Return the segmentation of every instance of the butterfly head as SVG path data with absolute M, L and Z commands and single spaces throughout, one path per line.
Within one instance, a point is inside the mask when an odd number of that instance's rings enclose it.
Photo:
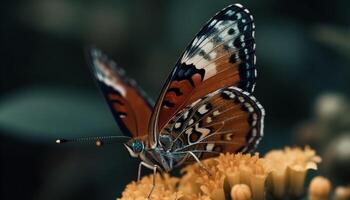
M 133 139 L 131 140 L 130 140 L 126 143 L 124 144 L 127 149 L 132 157 L 138 157 L 140 153 L 142 153 L 144 150 L 145 146 L 143 141 L 138 139 Z

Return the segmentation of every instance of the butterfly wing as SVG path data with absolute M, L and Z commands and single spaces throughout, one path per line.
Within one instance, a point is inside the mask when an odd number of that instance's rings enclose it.
M 151 101 L 147 98 L 144 92 L 136 85 L 135 81 L 126 77 L 123 69 L 117 66 L 115 62 L 111 60 L 99 50 L 94 48 L 89 51 L 90 62 L 91 61 L 90 65 L 93 74 L 110 108 L 115 119 L 124 133 L 126 135 L 132 137 L 138 137 L 147 135 L 149 121 L 152 111 Z
M 160 142 L 163 147 L 162 138 L 166 138 L 165 136 L 172 138 L 172 143 L 166 147 L 170 149 L 174 157 L 179 158 L 179 163 L 185 162 L 188 150 L 194 153 L 198 158 L 202 159 L 214 156 L 220 153 L 231 152 L 249 152 L 255 149 L 263 135 L 263 122 L 265 113 L 263 108 L 254 97 L 247 93 L 236 87 L 228 87 L 211 93 L 206 96 L 199 99 L 184 109 L 175 116 L 170 121 L 163 129 Z
M 211 19 L 207 23 L 194 38 L 180 58 L 163 88 L 152 115 L 150 129 L 150 133 L 153 134 L 150 142 L 154 144 L 157 142 L 158 134 L 171 117 L 187 105 L 208 94 L 220 88 L 231 86 L 235 86 L 249 92 L 253 91 L 256 77 L 255 58 L 255 45 L 254 34 L 255 26 L 253 22 L 253 18 L 249 11 L 238 4 L 229 6 L 219 12 Z

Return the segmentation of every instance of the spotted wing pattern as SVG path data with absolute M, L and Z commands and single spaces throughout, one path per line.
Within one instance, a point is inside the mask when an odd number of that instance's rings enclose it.
M 253 91 L 257 74 L 255 66 L 255 45 L 254 34 L 255 26 L 253 22 L 253 18 L 249 11 L 239 4 L 235 4 L 227 7 L 218 13 L 211 19 L 207 23 L 194 38 L 177 63 L 162 91 L 152 115 L 152 123 L 150 133 L 153 133 L 152 142 L 156 142 L 158 137 L 159 132 L 170 119 L 174 115 L 180 110 L 198 99 L 220 88 L 231 86 L 235 86 L 249 92 Z
M 99 50 L 94 48 L 89 50 L 90 63 L 91 69 L 112 112 L 114 117 L 125 135 L 132 137 L 136 137 L 147 136 L 148 125 L 152 111 L 151 100 L 148 99 L 143 91 L 136 85 L 135 81 L 126 77 L 124 72 L 121 68 L 117 66 L 115 62 L 111 60 Z
M 214 156 L 220 153 L 231 152 L 249 152 L 255 148 L 263 135 L 263 122 L 265 113 L 263 108 L 254 97 L 247 93 L 236 87 L 229 87 L 220 89 L 201 98 L 190 105 L 177 114 L 163 129 L 160 138 L 160 144 L 166 149 L 170 149 L 174 157 L 179 161 L 178 165 L 187 160 L 191 157 L 186 153 L 189 151 L 193 152 L 198 158 L 202 159 Z M 172 143 L 168 144 L 164 142 L 166 138 L 171 138 Z

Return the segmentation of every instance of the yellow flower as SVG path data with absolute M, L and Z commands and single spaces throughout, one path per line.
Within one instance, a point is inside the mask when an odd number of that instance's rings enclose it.
M 314 150 L 309 147 L 305 147 L 304 149 L 298 148 L 291 148 L 287 147 L 283 150 L 273 150 L 269 152 L 265 155 L 265 158 L 272 171 L 270 177 L 270 181 L 273 195 L 279 198 L 281 198 L 288 193 L 292 196 L 299 196 L 303 193 L 304 183 L 305 178 L 306 174 L 309 169 L 317 170 L 317 163 L 321 162 L 321 157 L 317 156 Z
M 187 166 L 182 169 L 183 174 L 181 178 L 171 178 L 168 174 L 156 175 L 156 185 L 154 190 L 151 195 L 152 200 L 164 199 L 181 200 L 224 200 L 230 197 L 237 199 L 248 199 L 261 200 L 265 199 L 266 193 L 271 193 L 276 197 L 281 198 L 288 197 L 295 197 L 301 195 L 303 191 L 305 176 L 309 169 L 317 170 L 317 165 L 321 160 L 312 149 L 308 147 L 303 148 L 291 148 L 287 147 L 282 150 L 273 150 L 269 152 L 262 158 L 256 153 L 255 155 L 245 154 L 232 154 L 228 153 L 202 161 L 205 170 L 197 163 Z M 142 178 L 139 183 L 133 182 L 128 184 L 122 195 L 121 200 L 129 200 L 134 199 L 138 200 L 145 199 L 149 194 L 152 188 L 152 175 Z
M 173 200 L 181 198 L 182 196 L 181 192 L 177 191 L 176 190 L 176 184 L 178 183 L 179 179 L 177 178 L 171 177 L 167 174 L 163 174 L 163 176 L 156 174 L 156 186 L 153 191 L 150 198 L 154 200 Z M 145 176 L 139 181 L 141 182 L 136 182 L 134 181 L 127 185 L 125 190 L 124 190 L 122 194 L 122 198 L 118 199 L 119 200 L 144 200 L 149 195 L 153 185 L 153 176 Z
M 218 163 L 217 168 L 225 177 L 228 184 L 231 189 L 234 185 L 239 184 L 245 184 L 251 188 L 252 195 L 254 199 L 263 199 L 265 194 L 265 182 L 270 170 L 264 159 L 260 158 L 258 153 L 253 156 L 249 154 L 228 154 L 222 155 L 215 159 Z

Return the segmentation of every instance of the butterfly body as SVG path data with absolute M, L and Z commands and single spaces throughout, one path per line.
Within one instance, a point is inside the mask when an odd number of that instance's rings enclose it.
M 131 139 L 130 141 L 125 144 L 125 145 L 129 152 L 132 157 L 134 157 L 138 158 L 143 162 L 149 166 L 148 168 L 153 168 L 154 165 L 158 166 L 163 170 L 168 172 L 172 170 L 181 159 L 184 159 L 180 156 L 178 156 L 173 154 L 173 150 L 170 148 L 165 147 L 161 146 L 158 146 L 154 148 L 148 148 L 147 145 L 148 141 L 147 140 Z M 173 142 L 167 138 L 167 142 Z M 167 136 L 162 136 L 162 138 L 166 138 L 166 137 Z M 140 150 L 140 146 L 142 146 L 142 150 Z
M 176 167 L 227 152 L 248 152 L 254 150 L 263 135 L 263 129 L 264 109 L 250 93 L 254 90 L 256 76 L 255 39 L 254 41 L 255 28 L 252 15 L 242 5 L 236 4 L 224 8 L 208 21 L 187 47 L 168 78 L 154 107 L 151 101 L 132 79 L 126 77 L 124 71 L 98 49 L 91 49 L 90 56 L 92 71 L 117 122 L 125 134 L 132 139 L 124 144 L 131 156 L 141 159 L 141 165 L 154 169 L 159 168 L 166 171 L 170 171 Z

